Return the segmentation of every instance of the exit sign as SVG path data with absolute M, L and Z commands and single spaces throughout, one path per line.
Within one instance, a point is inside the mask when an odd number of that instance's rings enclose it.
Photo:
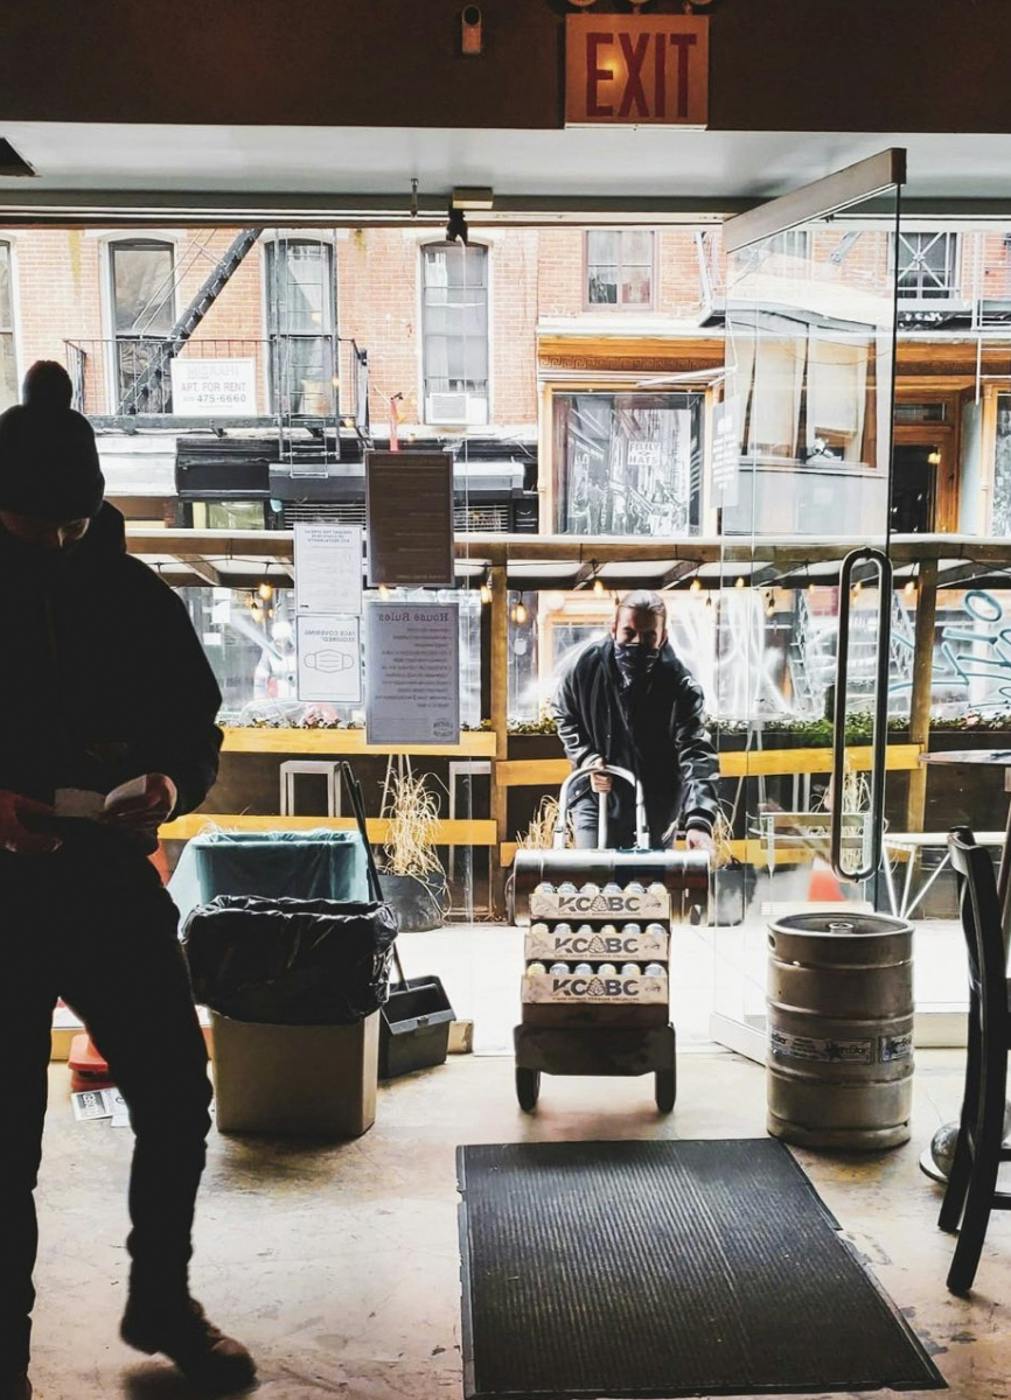
M 683 126 L 703 128 L 708 124 L 708 17 L 684 15 L 636 16 L 579 14 L 567 16 L 566 91 L 566 125 L 609 124 Z

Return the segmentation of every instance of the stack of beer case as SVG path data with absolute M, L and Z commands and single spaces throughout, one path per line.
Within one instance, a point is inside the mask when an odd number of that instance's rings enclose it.
M 656 1075 L 656 1102 L 661 1111 L 671 1111 L 676 1093 L 674 1027 L 670 1024 L 669 985 L 672 902 L 669 892 L 660 882 L 646 886 L 633 880 L 626 884 L 541 883 L 530 893 L 522 994 L 522 1021 L 516 1032 L 517 1092 L 522 1107 L 531 1111 L 539 1095 L 541 1071 L 555 1074 Z

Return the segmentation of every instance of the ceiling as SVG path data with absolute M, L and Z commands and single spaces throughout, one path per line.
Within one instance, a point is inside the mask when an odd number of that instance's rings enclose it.
M 936 204 L 969 201 L 947 212 L 998 216 L 1011 210 L 1011 135 L 707 132 L 627 127 L 530 131 L 350 127 L 198 126 L 9 122 L 0 131 L 37 172 L 36 178 L 0 178 L 0 201 L 8 219 L 20 212 L 103 214 L 125 206 L 165 214 L 172 211 L 286 212 L 311 218 L 339 212 L 376 217 L 407 214 L 412 177 L 419 181 L 419 209 L 436 216 L 454 185 L 492 186 L 500 216 L 537 215 L 540 219 L 624 206 L 633 212 L 720 216 L 820 177 L 893 145 L 909 149 L 909 199 Z

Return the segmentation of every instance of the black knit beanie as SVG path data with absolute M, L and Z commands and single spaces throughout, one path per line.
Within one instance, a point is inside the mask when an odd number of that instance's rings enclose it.
M 95 516 L 103 503 L 104 485 L 94 433 L 88 420 L 70 407 L 73 391 L 67 370 L 54 361 L 38 361 L 27 371 L 23 386 L 23 402 L 0 415 L 0 509 L 52 521 L 66 522 Z

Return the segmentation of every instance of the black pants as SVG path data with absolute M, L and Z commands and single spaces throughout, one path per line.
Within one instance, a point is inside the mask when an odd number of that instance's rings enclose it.
M 608 799 L 608 827 L 606 849 L 626 849 L 634 846 L 636 837 L 634 804 L 617 798 L 613 792 Z M 578 849 L 594 849 L 598 843 L 599 811 L 599 797 L 595 794 L 582 797 L 572 804 L 570 811 L 572 820 L 574 846 Z M 673 816 L 664 805 L 658 810 L 647 803 L 646 815 L 650 849 L 664 849 L 671 843 L 663 838 L 673 820 Z
M 204 1163 L 210 1095 L 206 1052 L 177 935 L 177 910 L 145 857 L 105 833 L 49 858 L 0 855 L 0 1017 L 7 1053 L 0 1162 L 0 1378 L 27 1365 L 38 1233 L 33 1195 L 40 1161 L 53 1007 L 61 995 L 86 1024 L 130 1110 L 135 1145 L 129 1194 L 131 1287 L 157 1299 L 177 1297 L 186 1287 L 195 1199 Z M 88 1179 L 87 1134 L 81 1132 L 79 1172 Z M 105 1190 L 99 1168 L 92 1183 L 96 1193 Z M 88 1134 L 103 1132 L 103 1124 L 90 1124 Z

